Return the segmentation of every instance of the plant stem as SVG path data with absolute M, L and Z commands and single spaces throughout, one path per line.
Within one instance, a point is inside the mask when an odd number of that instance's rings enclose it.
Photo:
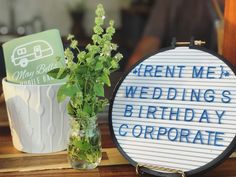
M 83 97 L 85 98 L 85 95 L 87 95 L 87 79 L 85 79 L 84 89 L 83 93 L 84 93 Z M 85 105 L 86 100 L 84 98 L 83 100 L 83 110 Z
M 85 81 L 84 89 L 84 93 L 87 94 L 87 78 Z
M 80 52 L 80 50 L 77 46 L 76 49 L 78 52 L 79 54 Z

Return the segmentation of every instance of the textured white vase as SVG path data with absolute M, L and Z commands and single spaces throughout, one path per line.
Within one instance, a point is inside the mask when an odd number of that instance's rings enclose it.
M 68 140 L 69 126 L 69 118 L 66 111 L 66 103 L 58 104 L 57 102 L 56 95 L 57 91 L 61 84 L 41 85 L 21 85 L 7 82 L 6 79 L 3 79 L 3 88 L 7 109 L 11 132 L 14 147 L 20 151 L 31 153 L 47 153 L 59 151 L 66 149 Z

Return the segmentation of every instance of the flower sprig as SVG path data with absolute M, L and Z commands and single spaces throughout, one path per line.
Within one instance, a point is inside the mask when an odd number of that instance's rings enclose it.
M 61 68 L 54 69 L 48 73 L 51 77 L 55 78 L 60 79 L 66 78 L 66 84 L 62 85 L 58 91 L 57 98 L 59 102 L 63 101 L 67 97 L 71 98 L 67 106 L 67 110 L 70 115 L 77 119 L 93 117 L 99 112 L 103 110 L 108 101 L 104 96 L 104 85 L 111 86 L 110 78 L 110 74 L 119 68 L 119 61 L 124 57 L 117 50 L 118 46 L 112 42 L 112 38 L 115 33 L 114 21 L 110 20 L 109 25 L 105 30 L 103 27 L 105 20 L 105 12 L 103 6 L 99 4 L 96 10 L 95 25 L 93 29 L 94 34 L 92 36 L 92 43 L 86 46 L 85 50 L 80 51 L 78 46 L 78 42 L 73 35 L 68 35 L 68 39 L 70 42 L 70 46 L 64 50 L 65 55 L 66 63 L 65 67 Z

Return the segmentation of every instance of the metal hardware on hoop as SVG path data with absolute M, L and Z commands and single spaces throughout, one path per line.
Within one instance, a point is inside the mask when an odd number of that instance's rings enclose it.
M 181 177 L 186 177 L 185 173 L 183 172 L 185 171 L 173 169 L 164 167 L 157 166 L 151 165 L 141 164 L 137 164 L 136 167 L 136 174 L 140 175 L 141 174 L 140 172 L 140 168 L 145 167 L 143 168 L 147 168 L 151 170 L 155 170 L 159 172 L 165 172 L 172 173 L 176 173 L 181 175 Z
M 194 40 L 192 37 L 191 40 L 188 42 L 184 41 L 182 42 L 178 42 L 177 43 L 176 38 L 173 38 L 171 43 L 172 47 L 181 46 L 193 46 L 194 45 L 201 46 L 206 44 L 206 42 L 201 40 Z
M 198 40 L 194 40 L 194 45 L 199 45 L 200 46 L 206 44 L 206 42 L 204 41 Z M 189 45 L 192 43 L 190 42 L 176 42 L 176 45 Z

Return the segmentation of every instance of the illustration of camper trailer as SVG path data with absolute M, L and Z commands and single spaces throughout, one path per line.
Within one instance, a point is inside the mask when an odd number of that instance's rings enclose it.
M 46 41 L 42 40 L 36 40 L 19 46 L 14 49 L 12 54 L 11 56 L 11 60 L 15 66 L 27 67 L 25 66 L 27 66 L 29 62 L 31 62 L 45 58 L 50 56 L 54 53 L 52 48 L 50 44 Z

